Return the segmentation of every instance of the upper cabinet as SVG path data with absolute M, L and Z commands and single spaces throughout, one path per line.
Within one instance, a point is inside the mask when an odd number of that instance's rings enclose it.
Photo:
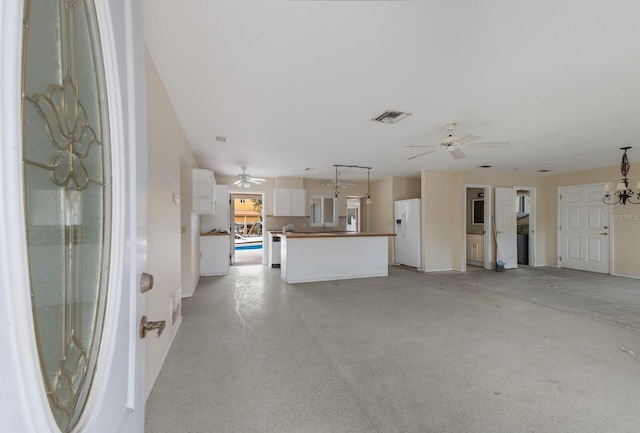
M 192 202 L 193 204 L 192 211 L 197 214 L 215 214 L 216 183 L 213 171 L 202 169 L 192 169 L 192 185 L 193 195 Z
M 274 209 L 273 216 L 306 216 L 306 191 L 303 189 L 277 188 L 274 191 Z

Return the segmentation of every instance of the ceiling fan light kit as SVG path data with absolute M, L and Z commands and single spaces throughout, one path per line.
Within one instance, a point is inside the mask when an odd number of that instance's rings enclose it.
M 619 148 L 623 151 L 620 168 L 623 177 L 622 182 L 617 183 L 615 192 L 612 193 L 609 184 L 605 184 L 604 191 L 603 203 L 613 205 L 617 204 L 626 205 L 627 203 L 632 204 L 640 204 L 640 181 L 636 186 L 635 190 L 629 187 L 628 175 L 630 168 L 630 164 L 628 158 L 627 151 L 632 148 L 631 146 Z
M 434 149 L 412 156 L 406 159 L 410 160 L 441 150 L 446 150 L 451 154 L 454 161 L 462 159 L 466 157 L 465 153 L 462 150 L 463 147 L 475 147 L 496 148 L 509 146 L 510 142 L 490 142 L 474 143 L 474 142 L 483 138 L 482 136 L 471 134 L 462 137 L 454 136 L 453 132 L 458 125 L 454 122 L 444 125 L 444 129 L 448 132 L 448 137 L 441 139 L 439 144 L 431 145 L 417 145 L 405 146 L 408 147 L 424 148 L 432 147 Z
M 232 184 L 236 186 L 243 188 L 250 188 L 252 184 L 259 185 L 266 181 L 265 179 L 253 177 L 246 173 L 246 166 L 241 166 L 242 172 L 241 174 L 238 174 L 239 179 Z

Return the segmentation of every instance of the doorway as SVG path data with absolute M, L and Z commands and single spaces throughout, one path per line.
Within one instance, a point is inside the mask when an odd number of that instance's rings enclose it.
M 491 187 L 488 185 L 477 185 L 465 185 L 464 203 L 463 236 L 463 247 L 462 270 L 467 271 L 485 269 L 491 269 L 494 267 L 493 254 L 493 245 L 491 241 Z
M 505 269 L 511 269 L 516 268 L 520 265 L 535 266 L 536 239 L 535 235 L 536 211 L 536 189 L 532 187 L 524 187 L 517 186 L 509 188 L 496 187 L 495 220 L 496 260 L 502 260 Z
M 531 223 L 530 212 L 531 208 L 530 191 L 526 189 L 518 189 L 516 192 L 516 236 L 517 262 L 519 266 L 522 265 L 529 266 L 531 255 L 529 251 L 530 227 Z
M 361 207 L 362 197 L 353 197 L 347 196 L 347 221 L 346 230 L 352 232 L 361 232 Z
M 264 193 L 242 193 L 232 192 L 230 194 L 231 238 L 231 265 L 256 265 L 265 263 L 265 234 L 263 229 L 265 218 Z

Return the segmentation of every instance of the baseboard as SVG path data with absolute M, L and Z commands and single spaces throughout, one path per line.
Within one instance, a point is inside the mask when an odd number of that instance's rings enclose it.
M 425 273 L 438 272 L 447 272 L 454 271 L 454 268 L 450 267 L 451 268 L 433 269 L 428 269 L 424 271 Z
M 638 276 L 634 276 L 622 274 L 617 273 L 613 273 L 610 275 L 614 276 L 627 278 L 636 279 L 640 279 L 640 277 Z
M 165 351 L 162 357 L 162 362 L 161 360 L 160 366 L 157 370 L 154 375 L 153 380 L 147 391 L 145 398 L 145 402 L 147 401 L 153 389 L 163 367 L 167 357 L 173 345 L 174 341 L 182 322 L 182 316 L 180 316 L 177 321 L 173 329 L 173 333 Z

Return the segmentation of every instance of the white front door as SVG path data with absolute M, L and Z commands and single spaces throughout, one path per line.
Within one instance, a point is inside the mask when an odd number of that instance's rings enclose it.
M 34 433 L 61 432 L 131 433 L 144 431 L 145 350 L 137 328 L 147 307 L 140 289 L 142 271 L 146 270 L 146 132 L 144 128 L 144 62 L 140 3 L 123 0 L 3 1 L 0 5 L 0 42 L 3 66 L 0 70 L 0 195 L 0 307 L 0 382 L 4 388 L 0 398 L 0 417 L 3 431 Z
M 517 222 L 515 204 L 516 206 L 516 192 L 514 188 L 504 188 L 496 187 L 495 214 L 495 223 L 497 251 L 496 253 L 497 260 L 503 260 L 505 269 L 518 268 L 517 257 Z
M 603 203 L 603 185 L 587 185 L 585 186 L 562 187 L 559 191 L 559 212 L 560 216 L 559 233 L 559 262 L 562 267 L 608 274 L 610 270 L 610 223 L 605 219 L 606 215 L 611 213 L 611 206 Z

